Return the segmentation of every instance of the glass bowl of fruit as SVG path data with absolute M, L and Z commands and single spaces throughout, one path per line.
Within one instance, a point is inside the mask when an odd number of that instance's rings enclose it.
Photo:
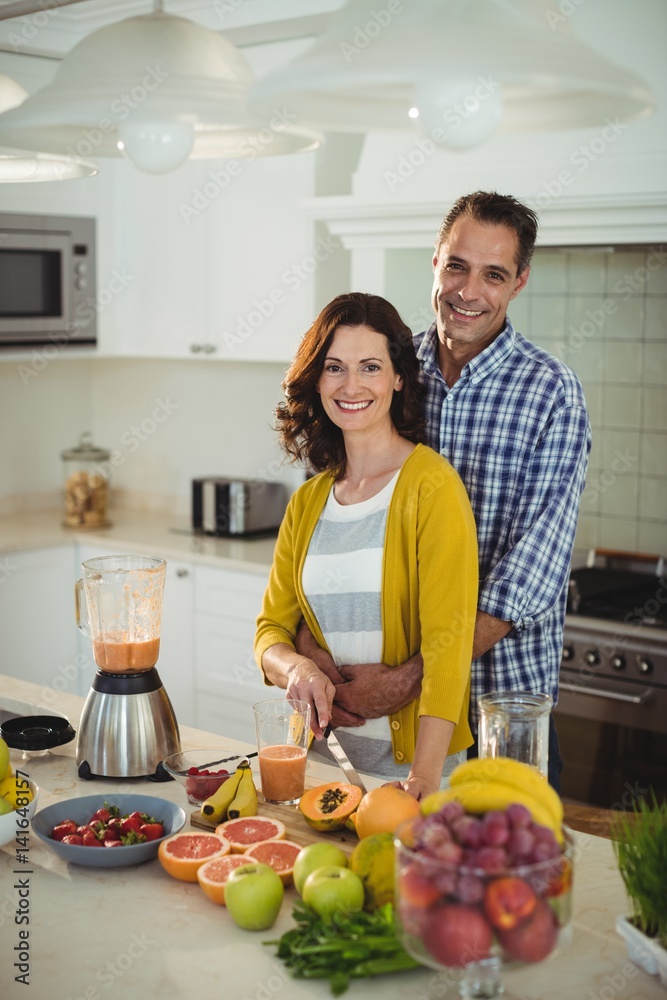
M 501 969 L 540 962 L 554 953 L 558 946 L 567 943 L 571 931 L 573 852 L 571 832 L 562 826 L 538 824 L 527 807 L 519 802 L 484 812 L 467 812 L 462 803 L 449 797 L 437 810 L 404 822 L 396 832 L 396 858 L 397 912 L 400 936 L 405 949 L 422 964 L 457 976 L 461 997 L 494 997 L 502 994 Z
M 199 805 L 212 795 L 240 764 L 248 761 L 247 757 L 230 747 L 220 746 L 189 750 L 169 756 L 161 762 L 164 770 L 184 787 L 189 803 Z

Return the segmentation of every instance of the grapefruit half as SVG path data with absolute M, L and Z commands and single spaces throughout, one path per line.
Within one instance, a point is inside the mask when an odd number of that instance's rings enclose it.
M 225 838 L 215 833 L 180 832 L 161 842 L 158 851 L 158 858 L 164 869 L 173 877 L 188 882 L 197 882 L 197 870 L 206 862 L 214 858 L 230 854 L 230 844 Z
M 267 840 L 284 839 L 287 830 L 281 821 L 258 816 L 242 817 L 221 823 L 216 828 L 215 833 L 228 841 L 230 845 L 232 853 L 242 853 L 256 844 Z
M 271 839 L 256 844 L 245 851 L 244 857 L 249 857 L 256 861 L 268 864 L 278 873 L 285 887 L 293 883 L 293 870 L 296 857 L 300 853 L 302 846 L 291 841 L 283 839 Z
M 231 873 L 235 868 L 248 863 L 248 860 L 244 854 L 230 854 L 217 857 L 205 862 L 197 871 L 197 880 L 204 893 L 214 902 L 220 905 L 225 904 L 224 892 L 225 884 Z

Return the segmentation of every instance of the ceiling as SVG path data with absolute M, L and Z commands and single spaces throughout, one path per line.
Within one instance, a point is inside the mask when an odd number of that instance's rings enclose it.
M 112 22 L 151 12 L 154 8 L 153 0 L 85 0 L 60 7 L 55 6 L 56 0 L 40 0 L 39 4 L 24 0 L 0 0 L 0 51 L 60 58 L 87 34 Z M 311 37 L 324 31 L 332 12 L 343 6 L 345 0 L 164 0 L 164 9 L 168 13 L 186 17 L 203 27 L 223 32 L 230 41 L 241 47 L 291 39 Z

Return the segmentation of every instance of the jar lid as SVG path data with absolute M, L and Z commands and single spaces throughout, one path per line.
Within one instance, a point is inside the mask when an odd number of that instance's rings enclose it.
M 95 461 L 100 462 L 108 461 L 110 457 L 110 452 L 106 449 L 96 447 L 93 443 L 92 435 L 89 431 L 80 435 L 79 444 L 76 447 L 64 450 L 61 454 L 63 460 Z
M 4 721 L 0 726 L 0 734 L 10 748 L 25 750 L 44 750 L 59 746 L 71 741 L 76 734 L 68 719 L 64 717 L 40 715 L 36 716 L 15 717 Z

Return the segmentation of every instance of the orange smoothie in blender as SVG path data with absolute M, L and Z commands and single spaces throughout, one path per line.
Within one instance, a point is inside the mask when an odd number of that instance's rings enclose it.
M 265 799 L 276 802 L 288 802 L 298 800 L 304 792 L 307 751 L 302 747 L 286 745 L 274 745 L 261 748 L 258 755 L 262 793 Z
M 158 658 L 160 641 L 159 637 L 143 641 L 125 641 L 120 637 L 109 635 L 97 640 L 93 640 L 93 653 L 95 661 L 101 669 L 113 673 L 125 673 L 147 671 L 156 664 Z

